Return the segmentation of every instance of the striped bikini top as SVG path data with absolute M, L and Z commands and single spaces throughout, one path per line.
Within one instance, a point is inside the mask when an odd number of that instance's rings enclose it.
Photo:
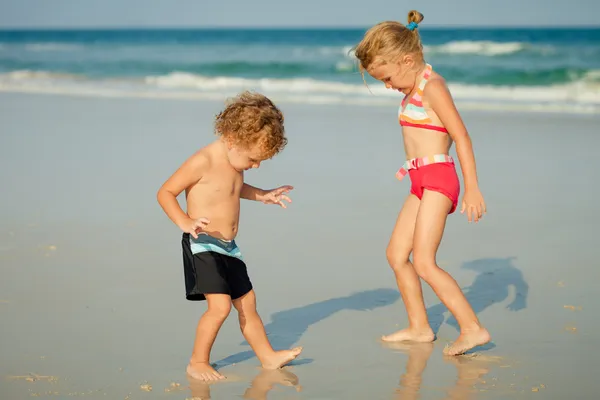
M 422 101 L 424 89 L 431 75 L 432 67 L 430 64 L 426 64 L 426 67 L 418 87 L 414 94 L 408 100 L 408 94 L 403 100 L 399 109 L 398 115 L 400 124 L 402 127 L 406 126 L 432 130 L 448 133 L 447 129 L 442 126 L 434 125 L 432 120 L 425 109 Z M 409 100 L 407 104 L 405 103 Z

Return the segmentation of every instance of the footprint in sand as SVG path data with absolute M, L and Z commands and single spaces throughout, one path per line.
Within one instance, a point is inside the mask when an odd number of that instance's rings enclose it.
M 169 386 L 169 387 L 164 389 L 164 390 L 166 393 L 170 392 L 181 391 L 187 389 L 183 387 L 181 387 L 181 384 L 176 382 L 172 382 Z
M 539 392 L 540 389 L 544 389 L 545 387 L 545 385 L 544 384 L 540 384 L 540 385 L 536 387 L 532 387 L 531 391 L 534 392 Z
M 147 392 L 151 392 L 152 390 L 152 386 L 149 384 L 142 384 L 141 386 L 140 384 L 140 389 Z
M 57 246 L 53 245 L 46 245 L 48 246 L 43 246 L 41 249 L 46 252 L 44 254 L 45 257 L 49 257 L 52 253 L 56 252 L 57 248 Z

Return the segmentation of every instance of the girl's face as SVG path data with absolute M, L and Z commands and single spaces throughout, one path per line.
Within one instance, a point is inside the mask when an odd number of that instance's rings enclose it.
M 408 56 L 403 58 L 398 62 L 383 63 L 369 69 L 368 72 L 373 78 L 381 81 L 385 84 L 386 88 L 396 90 L 401 92 L 407 94 L 413 89 L 416 78 L 415 64 L 412 58 Z

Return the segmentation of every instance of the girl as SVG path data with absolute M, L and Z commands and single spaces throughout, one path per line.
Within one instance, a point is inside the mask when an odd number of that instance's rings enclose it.
M 393 270 L 407 311 L 409 327 L 382 338 L 385 341 L 404 341 L 431 342 L 436 337 L 428 322 L 419 277 L 429 284 L 440 299 L 455 317 L 460 326 L 460 335 L 454 343 L 443 350 L 446 355 L 457 355 L 490 341 L 490 334 L 480 323 L 455 280 L 446 272 L 436 265 L 436 253 L 444 231 L 447 216 L 457 209 L 460 186 L 453 159 L 448 154 L 452 143 L 456 141 L 456 151 L 462 168 L 465 187 L 461 213 L 467 212 L 468 221 L 478 222 L 487 209 L 478 186 L 475 162 L 470 138 L 442 77 L 424 60 L 423 49 L 417 28 L 424 16 L 415 10 L 408 12 L 408 25 L 390 21 L 382 22 L 369 29 L 354 50 L 364 80 L 364 71 L 385 84 L 386 88 L 400 91 L 405 95 L 397 114 L 402 128 L 407 160 L 395 175 L 399 180 L 408 174 L 411 182 L 410 192 L 397 219 L 386 253 L 388 261 Z M 408 259 L 412 251 L 413 263 Z

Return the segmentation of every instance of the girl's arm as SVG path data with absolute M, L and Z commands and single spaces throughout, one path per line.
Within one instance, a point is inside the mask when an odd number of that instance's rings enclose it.
M 486 212 L 485 203 L 479 189 L 475 158 L 471 140 L 466 128 L 455 105 L 450 93 L 442 79 L 433 79 L 426 85 L 424 93 L 430 106 L 436 113 L 456 144 L 456 149 L 464 179 L 465 189 L 465 194 L 463 198 L 461 213 L 467 209 L 467 214 L 470 222 L 473 214 L 475 222 Z

